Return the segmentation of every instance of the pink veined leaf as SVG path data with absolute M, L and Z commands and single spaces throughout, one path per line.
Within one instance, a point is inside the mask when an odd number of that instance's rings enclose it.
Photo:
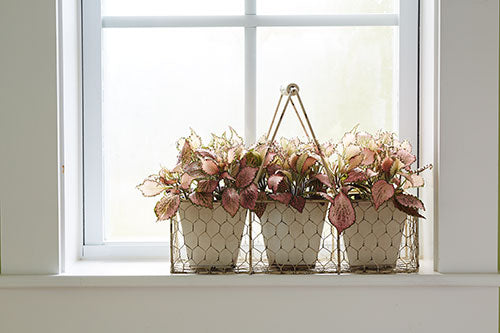
M 284 193 L 270 194 L 269 197 L 272 198 L 272 199 L 284 204 L 287 205 L 289 204 L 292 198 L 292 194 L 288 192 Z
M 364 157 L 362 163 L 360 164 L 365 165 L 369 165 L 374 163 L 375 159 L 375 152 L 367 148 L 364 148 L 361 153 L 363 156 Z
M 211 151 L 207 149 L 200 148 L 195 151 L 199 154 L 199 155 L 205 158 L 216 159 L 217 159 L 217 157 L 214 152 Z
M 159 194 L 166 189 L 166 186 L 154 180 L 148 179 L 147 179 L 141 184 L 136 186 L 142 193 L 144 197 L 151 197 L 155 196 Z
M 259 192 L 258 195 L 258 200 L 253 211 L 257 216 L 257 217 L 261 218 L 265 211 L 267 207 L 267 203 L 266 202 L 262 202 L 268 199 L 266 194 L 263 192 Z
M 228 150 L 227 157 L 228 163 L 232 163 L 237 157 L 238 147 L 233 147 Z
M 255 177 L 258 170 L 258 168 L 250 167 L 245 167 L 240 170 L 240 171 L 236 177 L 236 179 L 235 186 L 239 188 L 243 188 L 251 184 L 253 181 Z
M 288 162 L 291 168 L 295 170 L 296 170 L 297 160 L 298 162 L 299 157 L 300 156 L 295 153 L 294 153 L 288 158 Z
M 235 188 L 227 188 L 223 191 L 222 196 L 222 205 L 225 210 L 233 217 L 235 216 L 238 210 L 240 205 L 239 200 L 240 200 L 240 196 Z
M 157 217 L 157 221 L 162 221 L 167 220 L 174 216 L 178 209 L 180 203 L 180 199 L 179 195 L 175 195 L 169 193 L 160 200 L 156 205 L 154 210 Z
M 372 198 L 375 205 L 375 207 L 377 210 L 380 206 L 394 195 L 394 186 L 388 183 L 384 180 L 378 180 L 372 187 Z
M 189 189 L 191 184 L 194 179 L 195 178 L 191 177 L 188 173 L 184 173 L 181 177 L 181 185 L 180 187 L 185 190 Z
M 329 220 L 336 229 L 340 233 L 351 226 L 355 222 L 356 218 L 354 209 L 351 202 L 347 196 L 343 192 L 339 192 L 335 197 L 329 211 Z
M 202 161 L 202 167 L 203 171 L 209 175 L 214 175 L 218 173 L 219 171 L 217 163 L 210 159 L 206 159 Z
M 333 187 L 333 185 L 328 176 L 324 174 L 317 174 L 313 177 L 317 179 L 321 182 L 321 183 L 328 187 Z
M 404 190 L 405 189 L 416 187 L 421 187 L 425 185 L 424 180 L 422 176 L 415 174 L 413 174 L 399 173 L 407 179 L 407 181 L 404 186 Z
M 373 171 L 373 170 L 368 168 L 366 171 L 366 174 L 368 178 L 374 177 L 378 175 L 378 172 Z
M 231 175 L 230 176 L 228 172 L 224 172 L 221 174 L 221 178 L 230 180 L 235 181 L 235 180 Z
M 302 153 L 297 160 L 296 165 L 296 171 L 303 174 L 317 161 L 314 157 L 312 157 L 307 153 Z
M 356 169 L 349 172 L 347 177 L 344 182 L 348 183 L 349 182 L 354 182 L 363 181 L 367 179 L 367 177 L 365 173 L 362 170 Z
M 240 193 L 240 205 L 244 208 L 253 210 L 255 207 L 257 201 L 258 195 L 258 189 L 256 185 L 252 183 L 242 191 Z
M 264 167 L 267 167 L 273 160 L 277 154 L 273 152 L 268 152 L 265 158 L 264 163 Z
M 401 205 L 395 198 L 393 200 L 395 208 L 409 215 L 422 218 L 426 219 L 425 218 L 425 217 L 419 213 L 418 209 Z
M 416 161 L 416 156 L 412 154 L 406 150 L 402 149 L 401 149 L 397 152 L 396 156 L 404 165 L 405 167 L 410 165 Z
M 212 209 L 213 207 L 213 194 L 211 193 L 198 192 L 194 192 L 189 195 L 189 197 L 190 201 L 194 204 L 199 206 L 206 207 Z
M 290 203 L 290 205 L 296 209 L 301 214 L 305 206 L 306 201 L 305 198 L 298 196 L 292 196 Z
M 176 165 L 172 170 L 172 172 L 182 172 L 182 163 L 181 165 L 180 163 Z
M 353 157 L 349 160 L 349 165 L 347 169 L 348 172 L 358 167 L 362 162 L 364 158 L 365 157 L 361 154 L 359 154 Z
M 191 177 L 196 178 L 206 176 L 205 172 L 203 172 L 201 164 L 199 161 L 195 161 L 191 163 L 184 167 L 184 171 L 188 173 Z
M 282 192 L 286 190 L 288 186 L 285 179 L 286 177 L 280 174 L 273 174 L 275 175 L 271 175 L 268 179 L 268 185 L 271 190 L 275 193 L 278 192 Z
M 200 192 L 207 192 L 207 193 L 215 191 L 215 190 L 217 187 L 219 182 L 216 180 L 200 180 L 198 183 L 197 187 L 197 191 Z
M 276 173 L 280 168 L 277 164 L 271 164 L 265 169 L 267 169 L 267 173 L 270 175 L 272 175 Z
M 393 160 L 392 158 L 388 157 L 386 157 L 382 162 L 382 163 L 381 167 L 384 172 L 390 172 L 390 170 L 394 161 Z
M 329 195 L 327 193 L 321 192 L 316 193 L 325 199 L 331 202 L 332 204 L 333 202 L 333 198 Z
M 178 164 L 185 164 L 189 163 L 191 159 L 191 155 L 193 151 L 188 141 L 184 139 L 184 143 L 178 157 Z
M 423 202 L 418 198 L 412 195 L 406 194 L 400 194 L 395 196 L 396 199 L 401 205 L 412 208 L 425 210 L 425 208 Z

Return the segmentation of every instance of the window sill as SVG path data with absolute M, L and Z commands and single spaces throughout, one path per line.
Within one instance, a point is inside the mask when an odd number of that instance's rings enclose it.
M 71 273 L 56 275 L 0 275 L 0 288 L 42 288 L 65 287 L 441 287 L 445 286 L 454 287 L 500 287 L 500 274 L 470 274 L 442 274 L 430 271 L 424 267 L 418 274 L 395 274 L 365 275 L 343 274 L 339 276 L 334 274 L 292 275 L 271 275 L 257 274 L 250 276 L 246 274 L 220 275 L 207 275 L 169 274 L 169 262 L 160 260 L 140 261 L 100 261 L 82 260 L 71 266 Z

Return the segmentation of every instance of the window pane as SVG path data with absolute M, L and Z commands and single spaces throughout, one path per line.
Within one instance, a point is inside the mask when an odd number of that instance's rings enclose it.
M 243 0 L 153 0 L 102 0 L 102 12 L 103 16 L 158 16 L 181 15 L 242 15 L 244 12 L 244 4 Z
M 299 84 L 300 93 L 318 139 L 323 140 L 332 138 L 337 139 L 345 132 L 359 123 L 363 130 L 374 132 L 379 129 L 393 130 L 397 131 L 395 111 L 395 70 L 396 66 L 394 38 L 396 27 L 328 27 L 326 28 L 266 28 L 258 29 L 257 41 L 258 45 L 257 71 L 258 85 L 257 118 L 258 136 L 266 132 L 280 94 L 279 87 L 284 84 L 292 82 Z M 294 111 L 290 109 L 285 116 L 278 135 L 292 137 L 302 134 L 302 130 L 296 118 Z
M 156 198 L 143 198 L 135 186 L 147 176 L 159 171 L 160 166 L 171 167 L 175 165 L 177 153 L 175 143 L 179 137 L 188 135 L 190 126 L 206 139 L 211 132 L 221 132 L 231 125 L 242 134 L 243 128 L 244 75 L 243 50 L 243 28 L 195 28 L 115 29 L 103 29 L 103 137 L 105 212 L 105 237 L 107 241 L 146 240 L 167 240 L 169 233 L 168 223 L 155 224 L 153 209 Z
M 342 14 L 365 13 L 396 13 L 397 5 L 398 0 L 306 0 L 257 0 L 257 14 L 281 15 L 320 14 Z

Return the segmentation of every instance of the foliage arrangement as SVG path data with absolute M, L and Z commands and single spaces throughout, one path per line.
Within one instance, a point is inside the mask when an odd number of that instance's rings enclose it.
M 262 141 L 249 148 L 245 148 L 242 138 L 231 128 L 219 136 L 213 134 L 209 143 L 204 145 L 200 137 L 192 130 L 190 136 L 178 140 L 177 147 L 179 152 L 177 164 L 172 170 L 162 168 L 159 173 L 148 177 L 138 187 L 144 196 L 162 196 L 155 206 L 155 212 L 159 221 L 168 219 L 176 214 L 181 200 L 188 200 L 199 206 L 213 208 L 214 202 L 219 202 L 231 216 L 235 216 L 240 207 L 254 212 L 260 217 L 266 209 L 267 201 L 274 200 L 291 206 L 301 213 L 307 199 L 324 198 L 331 202 L 328 218 L 340 233 L 356 221 L 353 200 L 371 200 L 377 210 L 385 202 L 392 201 L 395 207 L 409 215 L 422 217 L 418 210 L 424 210 L 424 205 L 417 197 L 407 193 L 408 189 L 424 186 L 424 180 L 420 174 L 431 165 L 413 171 L 411 166 L 417 160 L 408 141 L 399 141 L 393 133 L 379 132 L 374 136 L 354 129 L 346 134 L 339 143 L 328 142 L 322 145 L 321 151 L 311 143 L 302 142 L 298 139 L 282 139 L 269 145 Z M 322 165 L 320 154 L 324 154 L 328 165 Z
M 392 201 L 396 208 L 411 216 L 424 217 L 419 213 L 420 209 L 425 210 L 423 202 L 415 196 L 407 193 L 408 189 L 424 186 L 424 180 L 420 173 L 433 166 L 429 165 L 416 170 L 412 170 L 412 165 L 416 160 L 416 156 L 412 154 L 412 147 L 408 141 L 399 141 L 393 133 L 380 131 L 374 136 L 360 131 L 356 128 L 345 134 L 341 141 L 333 148 L 324 149 L 328 159 L 328 167 L 332 170 L 333 176 L 332 184 L 325 193 L 319 193 L 331 203 L 328 216 L 331 223 L 341 232 L 349 227 L 355 222 L 356 218 L 352 202 L 356 200 L 371 200 L 377 210 L 385 202 Z

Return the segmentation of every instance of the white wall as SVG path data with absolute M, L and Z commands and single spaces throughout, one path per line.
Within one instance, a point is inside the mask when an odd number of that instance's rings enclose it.
M 350 287 L 346 288 L 277 288 L 255 287 L 223 288 L 76 288 L 34 288 L 0 289 L 0 332 L 118 332 L 122 333 L 135 332 L 297 331 L 394 332 L 496 332 L 498 316 L 498 288 L 453 288 L 449 287 L 375 288 Z M 2 273 L 56 273 L 58 268 L 57 128 L 56 0 L 0 0 L 0 7 L 0 199 L 2 231 Z M 496 170 L 490 170 L 497 157 L 498 143 L 497 97 L 498 21 L 498 0 L 469 1 L 465 0 L 442 0 L 445 46 L 440 64 L 445 66 L 441 78 L 442 84 L 440 106 L 447 114 L 441 118 L 443 141 L 458 135 L 472 135 L 452 126 L 456 116 L 472 125 L 480 140 L 490 138 L 482 147 L 493 154 L 479 157 L 488 161 L 489 172 L 485 179 L 494 179 L 491 193 L 496 199 Z M 496 202 L 478 200 L 487 219 L 474 220 L 475 215 L 468 211 L 463 214 L 448 215 L 466 202 L 446 202 L 448 196 L 440 197 L 439 217 L 443 219 L 457 218 L 457 226 L 446 228 L 444 223 L 437 226 L 439 264 L 445 269 L 491 271 L 496 265 L 497 235 Z M 464 235 L 469 235 L 471 223 L 485 233 L 471 252 L 468 242 L 458 243 L 461 252 L 447 253 L 443 246 Z M 464 155 L 447 140 L 446 150 L 441 152 L 450 163 L 462 163 Z M 438 178 L 441 193 L 446 194 L 446 184 L 460 180 L 460 173 Z M 475 44 L 475 50 L 462 50 L 459 45 L 466 40 Z M 461 141 L 462 152 L 473 152 L 475 147 Z M 480 61 L 476 71 L 471 68 L 471 61 Z M 490 131 L 484 134 L 482 123 Z M 456 56 L 451 51 L 466 52 Z M 478 265 L 477 255 L 484 259 Z M 456 255 L 456 261 L 446 261 Z
M 498 299 L 496 290 L 485 288 L 277 288 L 105 288 L 0 290 L 0 332 L 21 332 L 81 333 L 94 332 L 144 333 L 153 332 L 373 332 L 395 333 L 408 332 L 446 333 L 475 332 L 482 333 L 497 332 Z

